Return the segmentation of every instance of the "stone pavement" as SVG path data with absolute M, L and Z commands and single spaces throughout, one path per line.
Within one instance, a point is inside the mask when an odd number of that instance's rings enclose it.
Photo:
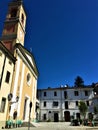
M 94 126 L 96 127 L 79 126 L 70 126 L 70 123 L 64 122 L 55 122 L 57 123 L 53 122 L 41 122 L 39 123 L 34 123 L 32 124 L 36 127 L 30 127 L 30 129 L 27 128 L 29 127 L 21 127 L 17 128 L 5 129 L 3 130 L 98 130 L 98 127 Z

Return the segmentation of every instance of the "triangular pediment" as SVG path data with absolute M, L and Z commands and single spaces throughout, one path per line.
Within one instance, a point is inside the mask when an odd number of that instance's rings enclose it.
M 34 68 L 34 60 L 33 62 L 32 57 L 25 52 L 25 54 L 30 62 L 31 62 L 31 63 Z
M 20 44 L 19 43 L 14 46 L 19 49 L 23 56 L 31 67 L 32 69 L 36 74 L 38 77 L 38 71 L 35 61 L 33 54 L 30 53 L 32 52 L 30 52 L 26 49 Z

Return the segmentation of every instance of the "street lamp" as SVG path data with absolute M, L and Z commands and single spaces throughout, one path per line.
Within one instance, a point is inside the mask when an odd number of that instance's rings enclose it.
M 32 105 L 32 102 L 30 102 L 29 107 L 30 107 L 29 112 L 29 117 L 28 126 L 28 130 L 30 130 L 30 117 Z
M 39 118 L 39 115 L 40 109 L 38 106 L 37 111 L 37 116 L 36 114 L 37 118 L 36 116 L 38 122 Z

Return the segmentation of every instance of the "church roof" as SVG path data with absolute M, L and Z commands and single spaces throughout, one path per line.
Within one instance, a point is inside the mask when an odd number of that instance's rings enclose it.
M 15 48 L 18 48 L 26 60 L 33 70 L 38 77 L 39 72 L 38 71 L 34 57 L 25 47 L 24 49 L 24 45 L 23 47 L 20 43 L 17 43 L 15 46 Z

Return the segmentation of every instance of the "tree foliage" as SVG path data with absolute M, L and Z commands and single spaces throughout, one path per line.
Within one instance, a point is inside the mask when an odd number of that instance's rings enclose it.
M 80 101 L 79 106 L 80 113 L 84 118 L 85 120 L 86 113 L 88 110 L 88 108 L 85 102 L 84 101 Z
M 94 108 L 94 114 L 98 114 L 98 105 L 95 105 Z
M 79 76 L 77 76 L 74 83 L 75 87 L 83 87 L 84 86 L 84 82 L 82 78 Z

